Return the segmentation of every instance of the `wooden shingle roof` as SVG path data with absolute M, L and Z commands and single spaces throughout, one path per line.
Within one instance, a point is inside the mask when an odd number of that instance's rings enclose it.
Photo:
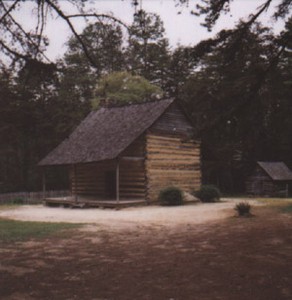
M 124 150 L 138 137 L 154 123 L 165 111 L 173 101 L 173 99 L 168 99 L 140 104 L 136 104 L 119 107 L 102 108 L 89 114 L 73 132 L 73 133 L 51 152 L 43 159 L 39 162 L 39 166 L 54 165 L 65 165 L 78 163 L 95 162 L 115 158 Z
M 276 181 L 291 181 L 292 179 L 292 173 L 290 169 L 282 162 L 257 162 L 258 164 L 271 178 L 272 179 Z

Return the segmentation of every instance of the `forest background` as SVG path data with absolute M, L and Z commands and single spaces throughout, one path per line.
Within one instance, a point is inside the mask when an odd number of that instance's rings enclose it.
M 193 122 L 196 137 L 202 139 L 202 160 L 203 182 L 216 184 L 223 192 L 231 194 L 244 192 L 244 181 L 258 161 L 283 161 L 292 168 L 292 35 L 291 0 L 278 0 L 271 18 L 284 21 L 285 25 L 280 33 L 274 33 L 272 29 L 258 22 L 260 16 L 276 1 L 266 0 L 244 20 L 239 20 L 235 28 L 221 31 L 212 38 L 204 40 L 193 46 L 170 47 L 161 18 L 158 14 L 144 11 L 137 1 L 132 1 L 135 12 L 133 24 L 125 25 L 115 16 L 86 11 L 85 1 L 76 2 L 79 14 L 70 15 L 62 9 L 61 1 L 51 0 L 32 1 L 37 22 L 33 30 L 24 28 L 15 18 L 14 11 L 21 11 L 23 3 L 17 0 L 0 2 L 0 34 L 1 63 L 0 76 L 0 192 L 41 190 L 40 170 L 37 166 L 38 161 L 63 140 L 92 109 L 96 109 L 100 98 L 117 93 L 114 87 L 109 86 L 108 82 L 120 83 L 136 76 L 143 76 L 149 82 L 139 79 L 136 88 L 138 94 L 150 84 L 159 87 L 154 89 L 156 96 L 163 91 L 163 97 L 176 97 Z M 68 25 L 72 32 L 72 37 L 68 40 L 66 53 L 56 61 L 50 61 L 45 54 L 50 40 L 43 34 L 48 14 L 54 14 Z M 229 10 L 230 0 L 190 1 L 179 0 L 179 5 L 185 5 L 195 15 L 204 16 L 203 26 L 211 30 L 221 16 Z M 66 187 L 67 182 L 64 170 L 60 169 L 50 175 L 49 188 L 58 189 Z M 88 22 L 82 33 L 77 33 L 71 19 L 86 17 Z M 123 95 L 122 100 L 126 102 L 137 101 L 131 98 Z M 139 101 L 148 100 L 142 96 Z

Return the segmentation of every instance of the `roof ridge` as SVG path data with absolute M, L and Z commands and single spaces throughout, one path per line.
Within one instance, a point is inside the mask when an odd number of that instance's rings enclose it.
M 98 111 L 102 108 L 106 109 L 119 108 L 133 106 L 143 105 L 147 104 L 160 102 L 167 101 L 174 101 L 174 98 L 164 98 L 162 99 L 153 99 L 141 102 L 127 103 L 119 102 L 115 102 L 105 103 L 101 105 L 100 106 L 96 111 Z

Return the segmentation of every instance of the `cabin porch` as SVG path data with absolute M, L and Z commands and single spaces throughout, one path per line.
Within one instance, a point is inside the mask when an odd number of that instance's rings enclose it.
M 71 194 L 71 197 L 44 198 L 44 204 L 54 206 L 61 205 L 67 207 L 121 207 L 146 204 L 146 183 L 144 161 L 144 157 L 119 157 L 121 158 L 111 160 L 89 163 L 81 163 L 68 166 L 68 170 Z M 43 191 L 45 191 L 46 187 L 44 175 Z
M 59 206 L 75 208 L 86 208 L 90 207 L 95 208 L 93 207 L 100 208 L 122 208 L 130 206 L 135 206 L 146 205 L 147 201 L 144 199 L 132 199 L 128 200 L 124 199 L 118 201 L 115 199 L 95 199 L 92 197 L 75 197 L 71 196 L 69 197 L 60 197 L 48 198 L 44 198 L 43 203 L 47 206 Z

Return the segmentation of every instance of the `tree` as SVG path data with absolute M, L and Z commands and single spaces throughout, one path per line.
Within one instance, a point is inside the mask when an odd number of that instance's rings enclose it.
M 21 14 L 15 14 L 23 9 L 26 4 L 25 1 L 16 0 L 12 1 L 1 1 L 0 4 L 0 49 L 5 55 L 11 59 L 12 63 L 33 60 L 49 61 L 45 54 L 46 47 L 49 43 L 48 39 L 44 36 L 44 31 L 48 21 L 51 21 L 58 17 L 66 23 L 80 45 L 86 57 L 91 64 L 95 67 L 95 63 L 92 58 L 82 37 L 78 34 L 75 26 L 73 20 L 78 19 L 88 20 L 93 18 L 102 24 L 107 20 L 111 20 L 121 24 L 124 24 L 113 16 L 109 14 L 99 14 L 86 9 L 85 4 L 86 0 L 80 2 L 76 1 L 67 1 L 74 13 L 67 13 L 62 5 L 62 1 L 54 0 L 36 0 L 30 1 L 31 10 L 34 12 L 35 24 L 29 28 L 23 25 L 20 18 Z
M 133 74 L 141 75 L 150 81 L 162 87 L 165 86 L 168 73 L 169 55 L 169 50 L 168 41 L 165 37 L 165 31 L 162 20 L 160 18 L 157 14 L 147 13 L 143 10 L 140 10 L 135 16 L 134 21 L 130 29 L 129 45 L 127 51 L 129 69 L 131 70 Z
M 0 141 L 1 162 L 0 175 L 3 179 L 2 191 L 34 189 L 37 183 L 37 177 L 36 164 L 45 151 L 47 147 L 53 144 L 59 133 L 52 130 L 55 125 L 53 122 L 55 115 L 50 113 L 54 107 L 51 101 L 56 95 L 56 80 L 54 65 L 50 66 L 36 62 L 28 61 L 24 67 L 16 75 L 8 71 L 2 73 L 2 82 L 7 87 L 1 86 L 1 104 Z
M 1 93 L 0 102 L 0 183 L 0 191 L 28 191 L 40 189 L 40 178 L 37 164 L 42 157 L 47 154 L 49 150 L 55 147 L 69 134 L 72 129 L 80 120 L 80 109 L 73 103 L 69 103 L 59 96 L 59 79 L 58 72 L 54 64 L 50 65 L 41 63 L 36 61 L 28 61 L 16 74 L 10 70 L 3 70 L 0 74 L 0 89 Z M 59 174 L 55 174 L 59 183 L 65 179 Z
M 152 99 L 159 99 L 162 95 L 162 90 L 158 87 L 152 84 L 144 78 L 140 76 L 135 75 L 125 72 L 114 72 L 114 73 L 104 76 L 98 81 L 96 89 L 96 96 L 92 102 L 93 108 L 98 108 L 101 101 L 104 100 L 108 100 L 117 104 L 122 104 L 148 101 Z
M 233 0 L 202 0 L 196 4 L 194 9 L 192 11 L 193 14 L 198 16 L 205 15 L 205 21 L 201 24 L 211 30 L 218 20 L 222 14 L 225 14 L 230 11 L 230 4 Z M 242 21 L 242 27 L 249 28 L 258 20 L 259 16 L 268 10 L 276 1 L 274 0 L 265 0 L 257 9 L 254 13 L 253 11 L 243 23 Z M 273 19 L 284 18 L 291 13 L 292 0 L 282 0 L 277 2 L 277 5 L 274 10 Z M 179 0 L 183 4 L 191 2 L 187 0 Z
M 166 92 L 171 96 L 176 97 L 180 94 L 182 88 L 191 75 L 193 75 L 196 67 L 197 63 L 196 59 L 194 59 L 193 51 L 193 47 L 187 47 L 179 46 L 171 53 L 169 61 L 168 75 L 165 87 Z
M 44 35 L 44 30 L 48 23 L 58 17 L 66 23 L 80 44 L 87 58 L 94 67 L 94 63 L 83 39 L 79 34 L 74 24 L 74 20 L 79 19 L 87 20 L 92 18 L 101 23 L 107 20 L 112 20 L 121 24 L 123 23 L 110 14 L 103 14 L 97 13 L 98 7 L 98 3 L 95 10 L 88 9 L 85 4 L 90 0 L 76 1 L 67 1 L 76 11 L 67 13 L 60 0 L 30 0 L 31 10 L 35 12 L 35 25 L 28 27 L 22 25 L 21 20 L 21 13 L 16 16 L 15 11 L 21 11 L 28 1 L 15 0 L 13 1 L 0 1 L 0 50 L 5 56 L 10 58 L 13 62 L 27 60 L 47 60 L 45 53 L 46 46 L 49 42 Z M 191 6 L 196 3 L 192 13 L 206 16 L 204 25 L 211 29 L 221 15 L 229 9 L 229 4 L 232 0 L 200 0 L 199 3 L 191 0 L 178 0 L 183 4 L 187 3 Z M 252 13 L 246 21 L 244 28 L 249 27 L 257 20 L 259 16 L 276 2 L 277 5 L 274 11 L 274 18 L 283 18 L 289 15 L 292 3 L 292 0 L 280 0 L 278 3 L 274 0 L 265 0 L 256 12 Z M 139 1 L 136 0 L 130 0 L 136 7 Z
M 266 146 L 270 140 L 270 121 L 273 99 L 269 94 L 274 87 L 270 77 L 277 69 L 278 64 L 273 64 L 273 69 L 267 72 L 267 68 L 271 68 L 271 61 L 278 55 L 277 50 L 276 40 L 267 29 L 255 23 L 242 40 L 240 49 L 233 53 L 234 42 L 238 36 L 230 34 L 225 35 L 225 31 L 219 33 L 209 52 L 201 57 L 199 67 L 194 74 L 185 85 L 181 98 L 185 103 L 195 126 L 202 139 L 203 149 L 203 159 L 210 162 L 205 162 L 204 169 L 205 179 L 217 184 L 220 177 L 221 190 L 240 189 L 238 182 L 244 182 L 242 175 L 246 173 L 250 162 L 254 160 L 271 158 L 276 151 L 274 146 L 267 150 Z M 240 181 L 233 180 L 240 175 Z
M 95 23 L 87 26 L 83 31 L 82 38 L 94 63 L 94 66 L 89 62 L 79 42 L 74 35 L 68 42 L 68 51 L 61 62 L 62 67 L 60 77 L 59 97 L 63 99 L 64 102 L 73 103 L 78 106 L 82 116 L 89 112 L 90 108 L 90 102 L 93 97 L 93 93 L 97 82 L 101 76 L 115 71 L 119 71 L 123 69 L 124 64 L 122 43 L 123 39 L 122 31 L 119 25 L 110 23 L 109 24 Z

